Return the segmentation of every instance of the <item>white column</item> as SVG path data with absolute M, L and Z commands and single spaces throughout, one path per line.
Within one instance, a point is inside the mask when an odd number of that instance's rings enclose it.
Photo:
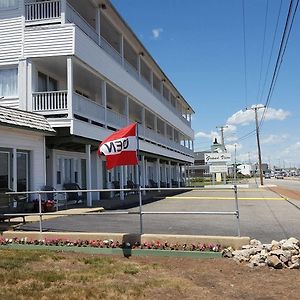
M 32 111 L 33 109 L 33 98 L 32 94 L 33 84 L 33 78 L 32 65 L 32 61 L 30 60 L 28 60 L 27 67 L 27 89 L 28 93 L 27 94 L 27 109 L 28 111 Z
M 156 163 L 156 178 L 157 180 L 158 188 L 160 188 L 160 183 L 161 179 L 160 172 L 160 160 L 161 159 L 157 158 Z
M 73 61 L 72 57 L 67 57 L 67 96 L 68 114 L 68 118 L 71 119 L 73 119 L 73 108 L 72 104 L 73 88 Z
M 139 54 L 138 57 L 138 75 L 140 79 L 141 76 L 141 54 Z
M 129 111 L 129 98 L 130 97 L 126 96 L 125 109 L 125 111 L 127 119 L 127 124 L 131 123 L 130 122 Z
M 90 190 L 91 188 L 91 145 L 85 145 L 86 163 L 86 175 L 87 189 Z M 87 205 L 88 207 L 92 206 L 92 197 L 91 192 L 88 192 L 87 195 Z
M 144 168 L 145 174 L 144 172 L 145 176 L 144 174 L 145 178 L 145 186 L 148 185 L 149 185 L 148 169 L 147 166 L 147 159 L 144 159 Z
M 120 51 L 122 63 L 123 67 L 124 65 L 124 37 L 125 36 L 121 35 L 120 42 Z
M 184 180 L 186 186 L 187 184 L 187 165 L 185 162 L 184 167 Z
M 171 179 L 172 175 L 172 174 L 171 170 L 172 172 L 171 168 L 171 161 L 169 161 L 169 171 L 168 169 L 169 175 L 169 185 L 171 189 L 172 187 L 172 177 Z
M 101 11 L 100 7 L 97 8 L 96 17 L 96 31 L 99 36 L 99 45 L 101 45 Z
M 142 111 L 142 122 L 143 132 L 139 134 L 142 134 L 144 138 L 145 136 L 145 130 L 146 126 L 145 113 L 145 109 L 143 106 Z
M 104 124 L 107 129 L 107 99 L 106 86 L 106 82 L 104 81 L 102 81 L 101 84 L 102 85 L 101 90 L 102 94 L 101 96 L 102 100 L 102 104 L 103 104 L 105 110 L 104 111 Z
M 32 101 L 32 99 L 28 99 L 27 94 L 27 60 L 25 59 L 21 59 L 19 60 L 18 71 L 18 83 L 20 99 L 19 102 L 19 108 L 23 110 L 27 110 L 27 101 Z
M 176 179 L 178 183 L 178 187 L 180 187 L 180 167 L 179 163 L 177 163 L 176 168 L 176 176 L 177 178 Z
M 12 153 L 12 167 L 13 165 L 12 173 L 13 185 L 12 187 L 14 191 L 17 191 L 17 149 L 15 148 L 13 148 Z
M 124 167 L 122 166 L 120 166 L 120 188 L 123 189 L 126 184 L 124 181 Z M 124 200 L 124 191 L 120 191 L 120 200 Z
M 65 24 L 66 22 L 66 16 L 67 2 L 66 4 L 67 0 L 61 0 L 61 24 Z
M 141 162 L 140 166 L 141 176 L 141 181 L 140 183 L 141 187 L 145 187 L 146 185 L 145 170 L 145 156 L 143 155 L 141 155 Z M 145 194 L 146 192 L 144 191 L 141 193 Z

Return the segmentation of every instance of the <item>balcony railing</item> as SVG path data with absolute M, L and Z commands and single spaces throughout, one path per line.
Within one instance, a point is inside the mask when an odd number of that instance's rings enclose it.
M 73 97 L 72 101 L 73 109 L 74 114 L 76 114 L 88 119 L 101 123 L 101 122 L 98 121 L 100 120 L 104 123 L 105 117 L 105 108 L 101 105 L 92 100 L 80 95 L 76 93 L 73 93 Z
M 36 21 L 54 19 L 60 18 L 61 14 L 61 1 L 59 0 L 53 0 L 49 1 L 25 3 L 25 20 L 28 21 Z
M 108 54 L 117 62 L 124 67 L 127 72 L 137 80 L 158 99 L 165 105 L 174 113 L 185 123 L 190 126 L 190 122 L 183 117 L 179 111 L 158 92 L 152 88 L 151 84 L 141 76 L 140 76 L 135 68 L 128 63 L 125 59 L 123 61 L 121 54 L 113 47 L 110 44 L 104 37 L 100 36 L 96 31 L 74 8 L 67 2 L 66 13 L 66 20 L 71 23 L 75 24 L 87 35 L 96 43 Z M 31 2 L 25 4 L 25 20 L 31 25 L 34 21 L 44 23 L 46 23 L 42 21 L 49 21 L 47 22 L 55 21 L 61 17 L 61 0 L 51 0 L 47 1 Z
M 120 128 L 126 126 L 128 123 L 127 117 L 121 114 L 109 109 L 107 109 L 107 125 L 116 128 Z
M 61 113 L 63 111 L 67 110 L 67 91 L 53 91 L 49 92 L 39 92 L 33 93 L 33 111 L 41 111 L 45 112 L 46 111 L 57 112 Z

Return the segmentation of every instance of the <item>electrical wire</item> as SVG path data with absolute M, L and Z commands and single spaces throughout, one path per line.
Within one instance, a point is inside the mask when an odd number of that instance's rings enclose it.
M 273 73 L 272 80 L 270 85 L 268 94 L 265 106 L 266 107 L 263 113 L 259 123 L 259 128 L 261 128 L 263 124 L 268 107 L 270 103 L 271 99 L 277 80 L 283 59 L 283 57 L 285 53 L 289 39 L 294 20 L 297 10 L 299 2 L 299 0 L 291 0 L 287 17 L 284 30 L 281 41 L 280 46 L 279 52 L 277 58 L 275 66 Z M 292 10 L 293 6 L 295 7 L 293 13 Z M 294 5 L 292 4 L 297 3 Z
M 244 76 L 245 92 L 245 96 L 246 108 L 248 104 L 248 100 L 247 81 L 247 67 L 246 44 L 246 28 L 245 11 L 245 0 L 243 0 L 242 10 L 243 20 L 243 36 L 244 54 Z

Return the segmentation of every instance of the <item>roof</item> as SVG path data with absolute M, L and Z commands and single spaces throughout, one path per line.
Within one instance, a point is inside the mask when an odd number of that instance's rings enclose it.
M 0 125 L 4 125 L 14 127 L 25 129 L 29 129 L 29 130 L 45 132 L 54 134 L 55 131 L 48 122 L 44 116 L 38 114 L 17 109 L 5 107 L 0 105 Z

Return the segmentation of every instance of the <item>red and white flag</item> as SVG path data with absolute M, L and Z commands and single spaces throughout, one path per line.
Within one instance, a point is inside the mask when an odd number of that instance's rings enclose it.
M 136 128 L 138 124 L 134 123 L 130 125 L 117 131 L 102 141 L 102 142 L 99 146 L 98 152 L 99 156 L 102 152 L 106 157 L 106 167 L 108 170 L 114 167 L 124 165 L 138 165 L 137 152 L 137 145 Z

